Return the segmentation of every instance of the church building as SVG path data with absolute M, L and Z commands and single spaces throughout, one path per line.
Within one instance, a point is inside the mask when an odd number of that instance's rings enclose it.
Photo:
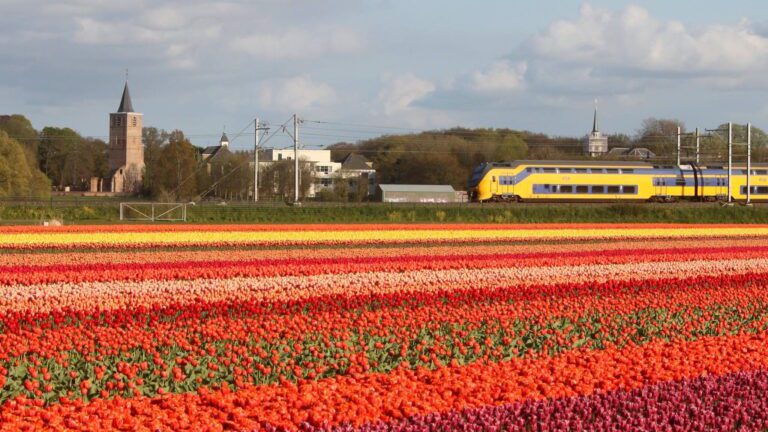
M 598 121 L 597 102 L 595 102 L 595 106 L 592 131 L 586 136 L 584 143 L 584 154 L 590 156 L 594 157 L 606 154 L 608 151 L 608 137 L 603 135 L 599 130 L 598 125 Z
M 143 114 L 136 112 L 133 107 L 127 80 L 117 112 L 109 114 L 109 176 L 103 179 L 95 178 L 91 179 L 91 192 L 102 192 L 120 194 L 126 194 L 137 193 L 140 189 L 145 166 L 144 159 L 144 150 L 142 140 Z

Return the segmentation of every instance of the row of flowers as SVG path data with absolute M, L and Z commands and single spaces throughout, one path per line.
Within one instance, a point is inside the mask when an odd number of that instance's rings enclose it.
M 697 249 L 704 252 L 719 248 L 741 249 L 745 247 L 768 247 L 768 238 L 750 238 L 746 246 L 743 239 L 715 238 L 697 239 L 694 244 L 688 239 L 641 240 L 629 239 L 612 239 L 608 241 L 527 243 L 501 244 L 484 243 L 404 245 L 375 247 L 377 245 L 347 245 L 343 247 L 323 247 L 319 245 L 310 248 L 298 246 L 274 248 L 248 247 L 204 249 L 171 248 L 167 250 L 132 250 L 130 254 L 119 249 L 115 251 L 105 250 L 94 251 L 82 250 L 57 251 L 53 253 L 41 253 L 37 251 L 22 251 L 0 254 L 0 266 L 28 266 L 45 267 L 62 265 L 113 264 L 149 264 L 205 262 L 215 260 L 237 261 L 307 259 L 334 259 L 343 260 L 355 257 L 417 257 L 463 255 L 516 254 L 520 256 L 546 254 L 565 257 L 578 253 L 610 254 L 615 251 L 643 250 L 648 259 L 658 253 L 669 255 L 681 250 Z
M 4 286 L 0 293 L 0 313 L 15 318 L 19 314 L 47 314 L 56 312 L 82 314 L 125 309 L 144 309 L 148 307 L 168 308 L 202 303 L 223 303 L 241 301 L 266 302 L 299 302 L 314 299 L 320 301 L 327 298 L 342 303 L 358 298 L 367 299 L 382 295 L 404 295 L 504 288 L 519 290 L 526 286 L 631 281 L 686 277 L 691 275 L 716 276 L 721 274 L 740 275 L 768 273 L 768 258 L 753 258 L 722 261 L 703 260 L 547 267 L 526 267 L 431 270 L 417 270 L 406 272 L 382 272 L 220 279 L 124 281 L 112 282 L 71 282 L 48 284 Z
M 749 259 L 761 258 L 768 254 L 768 246 L 731 246 L 718 248 L 640 249 L 601 251 L 512 253 L 426 255 L 331 258 L 310 257 L 279 259 L 233 260 L 227 259 L 181 262 L 58 264 L 44 266 L 36 265 L 0 265 L 0 285 L 28 285 L 67 282 L 79 283 L 84 282 L 215 279 L 229 279 L 239 277 L 262 277 L 360 273 L 371 272 L 396 272 L 400 273 L 425 270 L 545 267 L 635 263 L 642 262 L 672 262 L 698 260 Z
M 768 236 L 767 226 L 727 227 L 718 228 L 693 226 L 682 228 L 655 227 L 567 228 L 489 228 L 481 229 L 434 227 L 418 229 L 363 229 L 347 231 L 333 229 L 312 231 L 291 230 L 287 231 L 181 231 L 159 232 L 154 231 L 128 232 L 117 231 L 95 232 L 0 232 L 0 248 L 8 250 L 50 248 L 75 248 L 82 247 L 101 248 L 122 247 L 143 248 L 155 246 L 191 246 L 341 244 L 422 243 L 461 241 L 496 242 L 535 240 L 565 240 L 622 238 L 703 238 Z
M 517 227 L 441 226 L 317 226 L 294 227 L 216 227 L 192 233 L 182 228 L 107 227 L 103 234 L 89 228 L 52 231 L 18 229 L 0 233 L 0 243 L 11 238 L 0 261 L 0 430 L 49 429 L 115 429 L 384 430 L 642 428 L 682 407 L 689 409 L 667 424 L 703 430 L 716 421 L 703 402 L 688 400 L 709 388 L 708 402 L 742 404 L 713 412 L 733 427 L 762 427 L 757 395 L 767 379 L 760 371 L 768 365 L 768 227 L 725 227 L 557 225 Z M 650 410 L 647 415 L 625 414 L 628 406 Z M 161 251 L 144 250 L 156 243 L 168 248 Z M 52 254 L 48 247 L 67 249 Z
M 384 421 L 392 425 L 405 419 L 436 413 L 512 404 L 528 401 L 553 400 L 642 388 L 659 383 L 710 377 L 768 368 L 768 340 L 765 335 L 744 335 L 701 339 L 684 343 L 655 342 L 640 346 L 599 350 L 575 350 L 559 356 L 442 367 L 433 370 L 420 368 L 397 368 L 387 373 L 353 374 L 316 380 L 284 381 L 275 386 L 247 385 L 234 389 L 223 383 L 218 390 L 202 387 L 195 393 L 163 395 L 151 398 L 141 396 L 100 398 L 84 404 L 80 399 L 63 398 L 56 404 L 45 406 L 44 401 L 19 398 L 5 403 L 0 413 L 3 428 L 18 430 L 25 428 L 137 429 L 142 428 L 179 430 L 185 428 L 199 428 L 210 424 L 243 430 L 298 429 L 302 427 L 332 428 L 346 425 L 362 428 Z M 728 386 L 721 398 L 741 401 L 748 394 L 761 389 L 746 392 L 735 386 Z M 722 418 L 738 427 L 738 420 L 751 411 L 723 408 L 721 412 L 736 412 L 731 418 Z M 643 398 L 643 407 L 652 406 L 652 402 Z M 762 381 L 746 383 L 760 385 Z
M 530 431 L 534 430 L 579 431 L 682 430 L 696 432 L 707 432 L 717 430 L 768 430 L 768 400 L 765 396 L 765 390 L 768 386 L 768 370 L 746 371 L 719 376 L 707 376 L 689 380 L 665 382 L 627 391 L 623 390 L 550 400 L 531 400 L 513 404 L 466 409 L 408 417 L 400 421 L 371 423 L 358 428 L 346 425 L 330 428 L 316 427 L 306 423 L 300 426 L 303 432 L 331 431 L 336 432 L 384 432 L 394 430 L 402 432 L 437 432 L 464 429 L 471 425 L 472 430 L 493 431 Z
M 692 224 L 656 223 L 542 223 L 520 224 L 489 224 L 467 223 L 434 224 L 430 223 L 420 224 L 412 223 L 362 224 L 205 224 L 153 225 L 76 225 L 52 227 L 32 226 L 3 226 L 3 233 L 106 233 L 123 232 L 127 233 L 210 232 L 239 232 L 330 231 L 366 231 L 389 230 L 482 230 L 551 229 L 625 229 L 644 228 L 648 229 L 659 228 L 691 228 Z M 744 228 L 744 224 L 697 224 L 692 227 L 713 229 L 730 228 Z M 748 225 L 747 227 L 768 227 L 768 225 Z
M 0 339 L 1 372 L 8 373 L 0 400 L 23 394 L 54 400 L 72 390 L 73 385 L 87 381 L 90 388 L 82 395 L 91 398 L 115 393 L 155 395 L 161 389 L 183 391 L 223 381 L 236 385 L 274 383 L 283 378 L 312 378 L 365 371 L 386 372 L 397 366 L 424 367 L 558 355 L 577 348 L 600 349 L 639 345 L 657 340 L 684 341 L 710 336 L 761 332 L 768 321 L 768 278 L 722 276 L 710 278 L 651 281 L 645 283 L 568 285 L 530 288 L 525 292 L 506 289 L 414 296 L 380 296 L 356 301 L 249 304 L 227 303 L 148 312 L 126 311 L 87 316 L 60 316 L 46 322 L 39 317 L 12 317 Z

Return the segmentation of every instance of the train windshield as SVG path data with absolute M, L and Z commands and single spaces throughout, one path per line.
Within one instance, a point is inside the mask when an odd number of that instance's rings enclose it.
M 476 186 L 482 178 L 486 170 L 487 164 L 481 164 L 474 169 L 472 173 L 468 182 L 469 188 L 472 188 Z

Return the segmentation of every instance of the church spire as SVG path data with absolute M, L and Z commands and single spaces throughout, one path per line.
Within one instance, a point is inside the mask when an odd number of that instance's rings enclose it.
M 593 134 L 598 132 L 599 131 L 598 124 L 598 101 L 599 100 L 595 99 L 595 104 L 593 122 L 593 127 L 592 132 Z
M 117 112 L 122 113 L 135 112 L 133 108 L 129 90 L 128 85 L 127 78 L 125 84 L 125 85 L 120 104 Z

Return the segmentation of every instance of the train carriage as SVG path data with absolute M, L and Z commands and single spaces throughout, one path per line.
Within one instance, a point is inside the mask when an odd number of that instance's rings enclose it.
M 727 167 L 721 166 L 699 166 L 695 164 L 672 166 L 655 165 L 643 162 L 621 161 L 516 161 L 487 163 L 479 165 L 473 172 L 468 183 L 468 190 L 473 201 L 542 201 L 565 202 L 616 201 L 646 201 L 669 202 L 682 200 L 701 201 L 726 200 L 728 195 Z M 751 198 L 756 201 L 768 200 L 768 164 L 753 164 L 750 179 Z M 731 177 L 731 197 L 736 200 L 746 200 L 747 173 L 745 165 L 733 165 Z

